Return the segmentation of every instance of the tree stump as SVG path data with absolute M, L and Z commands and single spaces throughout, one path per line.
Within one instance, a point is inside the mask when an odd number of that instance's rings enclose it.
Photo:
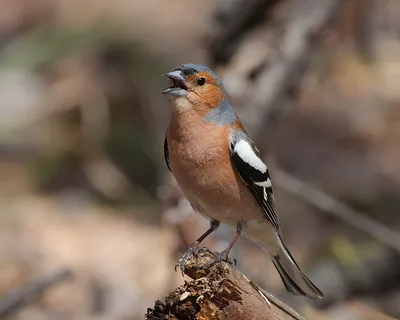
M 208 268 L 203 267 L 215 257 L 215 252 L 208 250 L 201 250 L 187 262 L 185 272 L 192 280 L 177 288 L 166 296 L 164 302 L 156 301 L 154 307 L 147 310 L 146 319 L 153 320 L 169 319 L 174 320 L 206 320 L 210 319 L 251 320 L 305 320 L 303 317 L 249 280 L 231 264 L 226 262 L 219 262 Z

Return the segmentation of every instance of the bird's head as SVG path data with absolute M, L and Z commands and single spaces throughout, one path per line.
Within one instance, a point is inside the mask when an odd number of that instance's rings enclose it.
M 171 95 L 175 101 L 175 105 L 181 105 L 190 106 L 195 109 L 198 113 L 205 114 L 215 108 L 218 108 L 223 102 L 225 98 L 225 92 L 222 83 L 214 72 L 206 66 L 197 64 L 183 64 L 175 69 L 171 72 L 164 74 L 172 81 L 171 85 L 161 93 Z

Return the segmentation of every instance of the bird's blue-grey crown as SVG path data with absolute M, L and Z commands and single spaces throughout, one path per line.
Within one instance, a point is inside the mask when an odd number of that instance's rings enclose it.
M 200 64 L 188 63 L 190 64 L 183 64 L 174 69 L 176 70 L 174 71 L 180 71 L 185 75 L 194 74 L 202 72 L 205 72 L 209 74 L 215 79 L 217 84 L 224 90 L 224 88 L 222 82 L 216 74 L 208 67 L 204 65 Z

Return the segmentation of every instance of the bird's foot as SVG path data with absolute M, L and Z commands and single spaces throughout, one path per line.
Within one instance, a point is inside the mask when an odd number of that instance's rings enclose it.
M 203 253 L 213 256 L 213 258 L 203 265 L 201 267 L 202 270 L 207 270 L 216 264 L 220 262 L 227 262 L 236 265 L 236 259 L 229 259 L 229 251 L 231 250 L 226 249 L 220 253 L 208 248 L 204 247 L 199 248 L 199 242 L 194 242 L 184 253 L 178 261 L 175 266 L 175 272 L 179 266 L 182 276 L 184 276 L 187 263 L 193 257 L 198 258 Z
M 229 258 L 229 254 L 230 250 L 227 249 L 219 253 L 208 249 L 206 248 L 202 248 L 199 250 L 208 250 L 212 252 L 214 256 L 214 258 L 202 266 L 202 269 L 209 269 L 216 264 L 220 262 L 226 262 L 230 264 L 234 264 L 236 266 L 237 261 L 234 258 L 233 260 Z
M 177 262 L 175 266 L 175 272 L 179 266 L 179 268 L 182 274 L 183 277 L 184 275 L 185 267 L 188 261 L 191 256 L 197 256 L 198 251 L 200 250 L 198 246 L 199 246 L 199 244 L 196 240 L 196 242 L 192 243 L 189 248 L 188 248 Z

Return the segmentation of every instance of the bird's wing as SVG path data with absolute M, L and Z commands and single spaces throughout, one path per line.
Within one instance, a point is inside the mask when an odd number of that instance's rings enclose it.
M 230 154 L 234 164 L 241 178 L 249 189 L 260 206 L 268 219 L 278 232 L 280 232 L 279 221 L 275 211 L 275 204 L 271 180 L 269 174 L 267 167 L 259 156 L 259 152 L 245 132 L 237 131 L 232 131 L 230 138 Z
M 164 158 L 167 166 L 170 171 L 172 172 L 170 165 L 169 154 L 168 146 L 167 135 L 167 131 L 165 135 L 164 146 Z

